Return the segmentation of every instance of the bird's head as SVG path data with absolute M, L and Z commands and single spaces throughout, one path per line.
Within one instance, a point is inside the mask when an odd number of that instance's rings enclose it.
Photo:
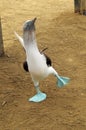
M 37 18 L 32 19 L 34 20 L 28 20 L 24 23 L 23 28 L 24 33 L 25 32 L 30 31 L 34 31 L 35 29 L 35 25 L 34 24 Z

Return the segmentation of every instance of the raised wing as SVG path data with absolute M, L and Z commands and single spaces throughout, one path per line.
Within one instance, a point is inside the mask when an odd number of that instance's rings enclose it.
M 23 38 L 19 36 L 15 31 L 14 33 L 15 35 L 25 50 L 25 48 Z

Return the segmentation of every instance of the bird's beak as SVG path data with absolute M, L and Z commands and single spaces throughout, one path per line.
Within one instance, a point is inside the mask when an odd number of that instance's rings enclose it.
M 35 18 L 32 20 L 32 24 L 34 24 L 37 18 Z

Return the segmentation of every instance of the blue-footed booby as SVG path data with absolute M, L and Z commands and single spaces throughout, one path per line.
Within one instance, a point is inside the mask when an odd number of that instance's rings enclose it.
M 59 75 L 56 70 L 52 67 L 51 59 L 46 55 L 43 52 L 43 51 L 40 52 L 37 45 L 35 33 L 35 24 L 36 18 L 32 19 L 34 20 L 29 20 L 24 23 L 23 28 L 23 38 L 22 38 L 15 32 L 16 37 L 17 37 L 21 44 L 24 48 L 26 53 L 26 60 L 23 64 L 24 69 L 27 71 L 29 71 L 37 93 L 33 97 L 29 98 L 29 101 L 36 102 L 40 102 L 46 99 L 47 95 L 40 90 L 39 83 L 40 81 L 52 74 L 56 77 L 57 81 L 56 85 L 60 88 L 67 84 L 68 83 L 70 79 L 68 77 L 64 77 L 60 76 Z

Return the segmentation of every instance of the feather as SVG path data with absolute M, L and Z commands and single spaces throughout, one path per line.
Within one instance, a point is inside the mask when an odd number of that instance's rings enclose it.
M 23 38 L 19 36 L 15 31 L 14 33 L 15 35 L 21 44 L 24 49 L 25 49 Z

